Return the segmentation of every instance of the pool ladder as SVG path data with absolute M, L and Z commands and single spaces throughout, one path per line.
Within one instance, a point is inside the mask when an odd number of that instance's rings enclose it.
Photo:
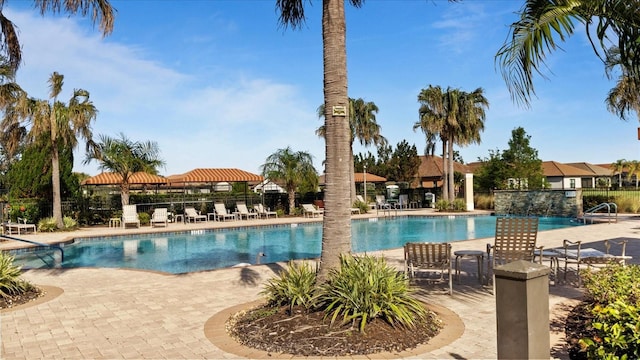
M 25 250 L 35 252 L 39 250 L 46 249 L 51 249 L 55 250 L 60 251 L 60 260 L 58 261 L 54 258 L 54 262 L 53 266 L 48 263 L 42 257 L 38 256 L 44 263 L 50 267 L 57 267 L 64 261 L 64 251 L 62 247 L 58 245 L 48 244 L 38 242 L 9 236 L 2 234 L 0 237 L 14 241 L 25 242 L 36 246 L 24 249 L 16 249 L 19 250 Z
M 602 203 L 589 209 L 585 211 L 581 219 L 586 225 L 587 221 L 587 216 L 590 216 L 591 224 L 593 224 L 596 217 L 596 213 L 598 210 L 607 209 L 607 222 L 609 223 L 613 222 L 617 222 L 617 205 L 612 202 L 610 203 Z

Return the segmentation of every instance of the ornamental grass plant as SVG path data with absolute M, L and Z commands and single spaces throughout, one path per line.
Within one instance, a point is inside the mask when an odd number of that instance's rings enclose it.
M 0 297 L 5 298 L 21 294 L 33 288 L 33 286 L 28 282 L 21 278 L 21 267 L 14 265 L 14 256 L 4 251 L 0 251 Z

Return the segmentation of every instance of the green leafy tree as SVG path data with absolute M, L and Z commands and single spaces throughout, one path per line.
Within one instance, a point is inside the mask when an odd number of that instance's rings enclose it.
M 415 145 L 409 145 L 407 141 L 403 140 L 398 144 L 389 161 L 389 168 L 388 179 L 400 182 L 411 182 L 416 176 L 421 162 L 417 153 L 417 149 Z
M 7 174 L 7 179 L 11 185 L 9 194 L 11 198 L 34 198 L 52 200 L 51 149 L 46 134 L 41 140 L 26 147 L 23 152 L 19 160 L 13 163 Z M 73 173 L 73 151 L 69 148 L 61 147 L 59 151 L 60 155 L 60 165 L 61 195 L 67 198 L 76 194 L 79 190 L 79 180 Z
M 502 153 L 502 158 L 507 168 L 507 176 L 515 181 L 515 187 L 521 189 L 527 188 L 530 189 L 538 189 L 542 187 L 544 179 L 542 167 L 542 162 L 538 157 L 538 151 L 530 146 L 530 137 L 521 126 L 512 131 L 512 136 L 508 143 L 509 148 Z
M 262 175 L 266 178 L 282 185 L 287 192 L 289 201 L 289 213 L 293 215 L 295 208 L 295 193 L 301 187 L 310 187 L 317 190 L 318 182 L 318 175 L 316 170 L 313 165 L 313 157 L 307 152 L 300 151 L 295 152 L 289 147 L 283 149 L 279 149 L 274 153 L 268 156 L 265 162 L 261 167 Z
M 79 13 L 83 16 L 91 15 L 93 24 L 99 23 L 99 27 L 103 35 L 106 36 L 112 32 L 115 18 L 115 10 L 110 4 L 109 0 L 33 0 L 34 6 L 43 15 L 48 12 L 56 14 L 63 12 L 67 14 L 72 15 Z M 18 37 L 18 32 L 14 23 L 4 16 L 3 8 L 8 1 L 4 0 L 0 6 L 0 53 L 8 59 L 8 64 L 15 71 L 19 66 L 21 61 L 22 49 Z
M 98 161 L 100 170 L 116 173 L 120 175 L 122 179 L 120 184 L 121 194 L 121 201 L 123 206 L 129 204 L 130 182 L 130 177 L 136 172 L 146 172 L 154 175 L 158 173 L 158 167 L 163 166 L 164 162 L 160 157 L 160 150 L 157 143 L 152 141 L 144 141 L 142 142 L 129 140 L 123 133 L 120 133 L 118 139 L 104 135 L 100 135 L 100 139 L 94 151 L 87 154 L 84 163 L 87 164 L 94 160 Z
M 513 100 L 525 106 L 530 106 L 530 99 L 535 93 L 533 82 L 534 73 L 546 78 L 542 71 L 547 55 L 558 49 L 557 40 L 563 41 L 575 33 L 576 24 L 582 24 L 597 56 L 605 60 L 613 44 L 619 54 L 619 65 L 626 76 L 633 79 L 640 79 L 640 64 L 637 56 L 640 52 L 640 12 L 636 1 L 610 0 L 526 0 L 519 14 L 521 18 L 511 25 L 508 38 L 495 56 Z
M 508 171 L 505 163 L 502 158 L 502 152 L 497 149 L 494 151 L 489 149 L 489 155 L 487 158 L 477 159 L 483 164 L 477 168 L 474 173 L 474 187 L 477 192 L 490 192 L 496 189 L 503 189 L 507 188 Z

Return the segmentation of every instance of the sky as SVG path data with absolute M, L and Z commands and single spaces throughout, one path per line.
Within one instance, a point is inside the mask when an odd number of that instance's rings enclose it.
M 323 123 L 317 116 L 317 107 L 323 103 L 323 80 L 321 22 L 322 0 L 306 2 L 307 21 L 301 30 L 279 26 L 274 0 L 111 0 L 117 12 L 113 33 L 105 38 L 87 17 L 46 14 L 43 18 L 32 6 L 32 1 L 7 1 L 2 12 L 18 27 L 24 58 L 15 80 L 34 98 L 49 98 L 48 78 L 55 71 L 65 76 L 61 100 L 68 102 L 74 89 L 86 89 L 99 112 L 93 126 L 93 135 L 124 136 L 134 141 L 156 141 L 166 165 L 158 170 L 162 176 L 180 174 L 196 168 L 237 168 L 258 174 L 268 155 L 286 147 L 312 154 L 317 172 L 323 173 L 324 143 L 314 132 Z M 575 34 L 547 58 L 546 78 L 535 77 L 536 95 L 527 109 L 513 102 L 495 61 L 495 54 L 507 38 L 509 25 L 516 20 L 521 1 L 505 0 L 470 0 L 454 3 L 441 0 L 367 0 L 360 9 L 346 5 L 348 86 L 349 96 L 374 102 L 379 108 L 376 118 L 382 133 L 393 147 L 403 140 L 416 146 L 420 156 L 425 152 L 424 133 L 412 131 L 418 116 L 417 94 L 430 85 L 457 88 L 470 92 L 481 86 L 489 103 L 481 143 L 457 148 L 465 163 L 488 157 L 490 151 L 507 149 L 512 130 L 523 126 L 541 161 L 611 163 L 619 159 L 640 159 L 635 116 L 626 123 L 607 111 L 604 100 L 616 81 L 607 79 L 602 62 L 595 55 L 580 24 Z M 74 171 L 95 175 L 102 172 L 95 161 L 85 165 L 82 144 L 75 154 Z M 377 150 L 354 144 L 354 154 Z

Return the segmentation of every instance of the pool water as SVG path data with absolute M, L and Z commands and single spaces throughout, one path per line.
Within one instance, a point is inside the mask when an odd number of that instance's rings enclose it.
M 306 259 L 320 257 L 323 226 L 319 223 L 305 224 L 291 224 L 284 226 L 271 226 L 208 230 L 195 230 L 186 232 L 164 233 L 84 239 L 77 239 L 71 244 L 65 245 L 63 268 L 91 267 L 133 268 L 159 271 L 176 274 L 229 267 L 242 263 L 271 263 L 296 259 Z M 375 218 L 364 220 L 354 220 L 352 224 L 352 248 L 355 253 L 403 247 L 406 242 L 448 242 L 493 237 L 495 233 L 495 216 L 413 217 L 406 216 L 391 219 Z M 582 225 L 566 218 L 540 218 L 539 231 Z M 47 267 L 39 254 L 21 252 L 16 255 L 16 263 L 33 268 Z

